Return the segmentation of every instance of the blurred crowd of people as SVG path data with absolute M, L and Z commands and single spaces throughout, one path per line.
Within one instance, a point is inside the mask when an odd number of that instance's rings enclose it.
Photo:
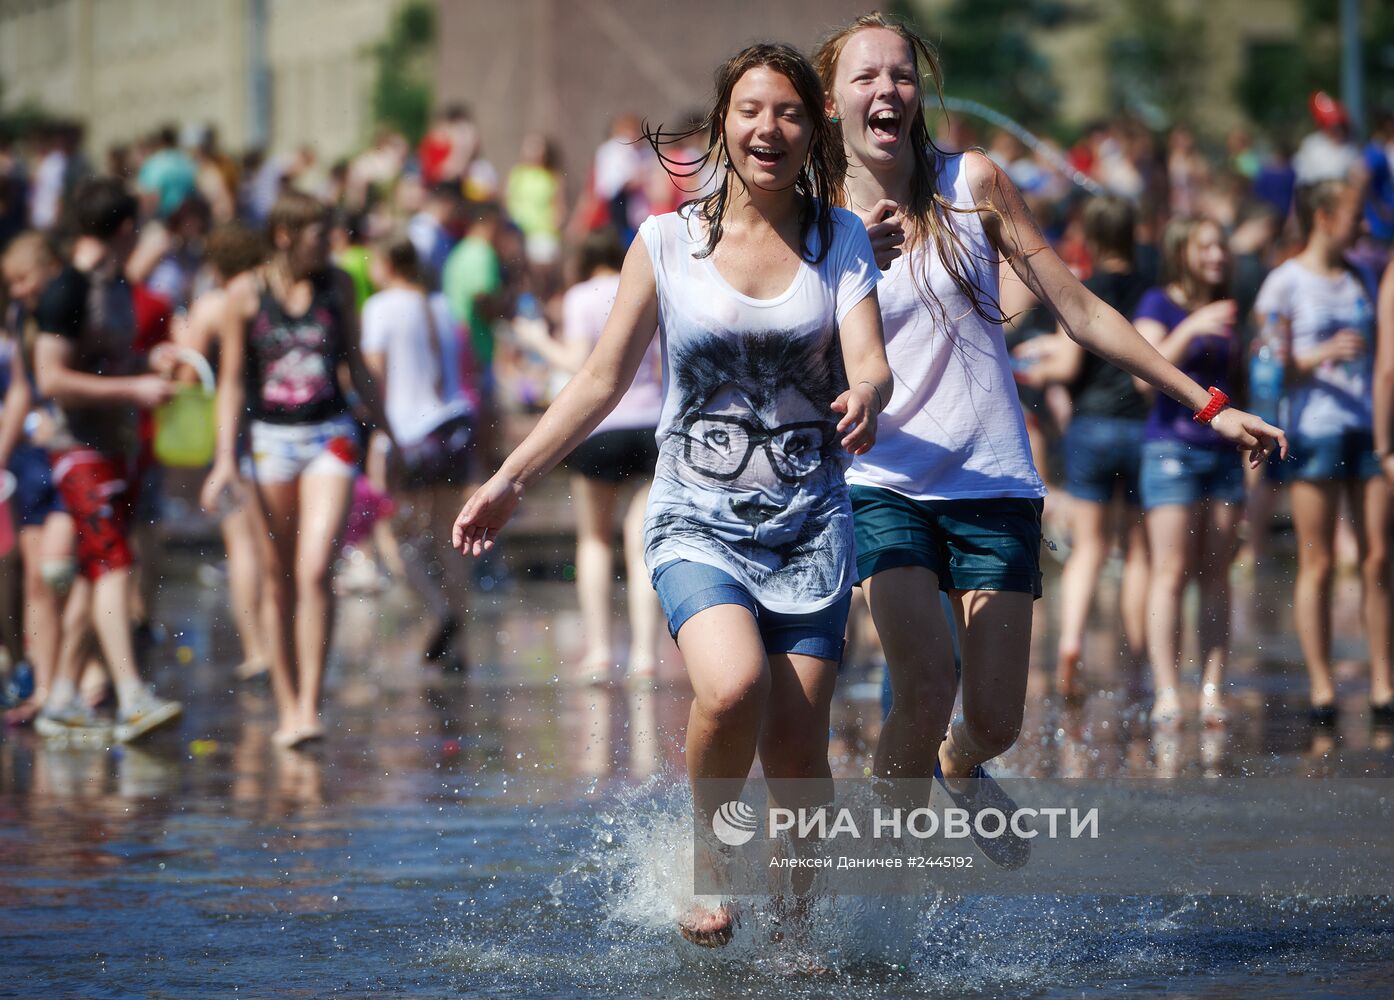
M 711 175 L 685 176 L 682 146 L 655 155 L 635 115 L 618 115 L 587 164 L 564 171 L 553 139 L 528 134 L 506 176 L 492 165 L 468 108 L 444 108 L 419 144 L 384 130 L 358 155 L 325 166 L 309 146 L 284 155 L 225 152 L 213 128 L 163 128 L 93 163 L 77 126 L 58 124 L 0 141 L 0 247 L 5 271 L 0 458 L 17 554 L 16 613 L 5 615 L 10 724 L 47 720 L 46 734 L 106 732 L 94 708 L 116 697 L 116 739 L 133 740 L 175 720 L 181 709 L 140 680 L 140 649 L 151 634 L 162 484 L 152 416 L 201 376 L 188 351 L 242 373 L 251 427 L 206 459 L 242 470 L 211 478 L 203 500 L 222 519 L 244 659 L 238 676 L 272 672 L 286 746 L 320 738 L 319 697 L 340 531 L 309 541 L 312 513 L 347 524 L 348 539 L 416 591 L 436 624 L 422 655 L 461 668 L 466 584 L 444 538 L 467 481 L 493 467 L 512 425 L 543 409 L 593 348 L 613 298 L 625 249 L 644 220 L 710 190 Z M 1046 534 L 1065 555 L 1057 685 L 1071 697 L 1087 688 L 1086 627 L 1099 576 L 1115 548 L 1123 560 L 1122 637 L 1137 670 L 1152 664 L 1156 724 L 1178 723 L 1182 591 L 1195 577 L 1206 609 L 1227 606 L 1229 570 L 1242 541 L 1259 562 L 1285 489 L 1299 544 L 1294 617 L 1310 677 L 1313 724 L 1335 721 L 1329 613 L 1333 574 L 1347 553 L 1360 567 L 1376 721 L 1391 722 L 1388 482 L 1394 479 L 1394 281 L 1387 272 L 1394 222 L 1394 115 L 1380 115 L 1362 144 L 1339 103 L 1321 93 L 1311 98 L 1311 132 L 1297 145 L 1236 131 L 1211 144 L 1182 124 L 1161 137 L 1130 118 L 1091 125 L 1068 147 L 947 117 L 936 141 L 946 151 L 981 146 L 1009 175 L 1068 266 L 1182 369 L 1281 424 L 1294 438 L 1295 457 L 1244 478 L 1234 458 L 1208 462 L 1204 431 L 1068 341 L 1007 267 L 1001 295 L 1037 465 L 1051 485 Z M 662 394 L 655 354 L 620 407 L 569 462 L 577 527 L 576 573 L 587 646 L 574 680 L 653 677 L 658 659 L 658 606 L 643 570 L 640 536 Z M 1228 615 L 1201 615 L 1202 719 L 1222 726 Z M 622 658 L 611 635 L 614 535 L 625 541 L 631 647 Z M 316 375 L 301 344 L 308 324 L 325 345 Z M 347 277 L 344 296 L 316 277 L 330 258 Z M 247 490 L 242 480 L 298 487 L 298 491 Z

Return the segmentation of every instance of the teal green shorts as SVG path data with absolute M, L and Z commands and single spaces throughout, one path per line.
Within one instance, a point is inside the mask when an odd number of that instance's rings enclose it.
M 991 590 L 1029 593 L 1038 599 L 1042 593 L 1040 563 L 1042 498 L 1002 498 L 916 501 L 886 489 L 853 485 L 851 489 L 859 582 L 886 570 L 908 566 L 923 566 L 936 574 L 941 591 Z

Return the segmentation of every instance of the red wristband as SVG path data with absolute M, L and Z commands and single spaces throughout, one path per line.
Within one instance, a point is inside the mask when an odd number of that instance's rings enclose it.
M 1192 418 L 1199 424 L 1209 424 L 1212 420 L 1229 401 L 1228 394 L 1217 388 L 1212 386 L 1207 390 L 1211 393 L 1209 402 L 1199 411 Z

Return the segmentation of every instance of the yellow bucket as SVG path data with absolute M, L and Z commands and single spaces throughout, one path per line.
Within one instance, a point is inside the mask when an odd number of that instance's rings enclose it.
M 211 464 L 216 445 L 215 382 L 211 367 L 203 356 L 189 348 L 176 348 L 181 360 L 195 368 L 200 377 L 201 385 L 180 385 L 171 399 L 156 410 L 153 448 L 156 459 L 167 467 L 198 468 Z

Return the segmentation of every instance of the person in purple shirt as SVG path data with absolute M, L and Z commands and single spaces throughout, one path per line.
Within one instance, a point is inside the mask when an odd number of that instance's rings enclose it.
M 1182 720 L 1179 690 L 1181 600 L 1189 577 L 1196 576 L 1201 592 L 1199 631 L 1202 666 L 1201 721 L 1208 726 L 1223 726 L 1229 720 L 1223 697 L 1223 680 L 1228 654 L 1229 624 L 1228 568 L 1234 552 L 1236 529 L 1245 496 L 1242 467 L 1233 461 L 1232 447 L 1210 427 L 1195 421 L 1190 410 L 1159 393 L 1145 424 L 1140 489 L 1153 562 L 1148 595 L 1148 649 L 1156 692 L 1151 718 L 1155 727 L 1178 728 Z M 1167 284 L 1144 293 L 1133 316 L 1137 329 L 1170 361 L 1202 385 L 1233 394 L 1241 355 L 1236 329 L 1236 304 L 1228 295 L 1230 257 L 1219 225 L 1207 218 L 1178 218 L 1169 225 L 1163 239 Z

